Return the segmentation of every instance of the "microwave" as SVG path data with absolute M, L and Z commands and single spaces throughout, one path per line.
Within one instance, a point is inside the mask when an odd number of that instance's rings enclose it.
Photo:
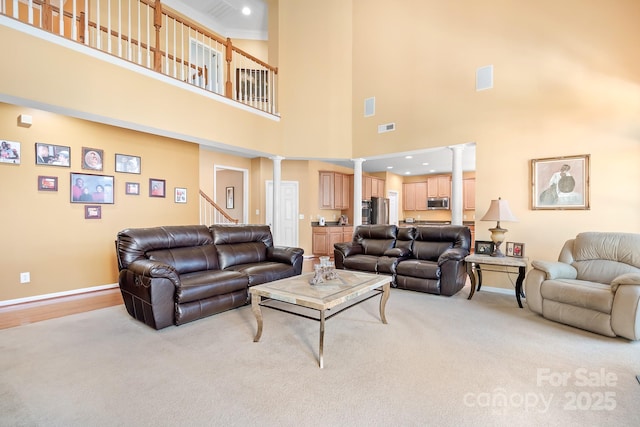
M 432 197 L 427 199 L 427 209 L 430 210 L 446 210 L 450 209 L 449 206 L 449 198 L 447 197 Z

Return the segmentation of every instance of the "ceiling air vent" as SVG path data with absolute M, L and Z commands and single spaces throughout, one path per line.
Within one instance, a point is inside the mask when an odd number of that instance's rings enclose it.
M 395 123 L 389 123 L 387 124 L 383 124 L 378 126 L 378 133 L 383 133 L 388 132 L 395 131 L 396 126 Z

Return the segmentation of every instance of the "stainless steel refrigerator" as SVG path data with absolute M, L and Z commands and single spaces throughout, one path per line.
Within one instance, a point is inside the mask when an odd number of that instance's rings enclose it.
M 371 224 L 389 224 L 389 198 L 371 197 Z

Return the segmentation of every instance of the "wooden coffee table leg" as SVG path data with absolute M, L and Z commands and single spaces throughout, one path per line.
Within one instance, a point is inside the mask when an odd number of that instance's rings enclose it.
M 320 327 L 319 348 L 319 366 L 322 370 L 323 366 L 323 344 L 324 340 L 325 322 L 325 311 L 321 309 L 320 314 Z
M 383 323 L 383 324 L 387 324 L 387 320 L 385 314 L 385 307 L 390 295 L 390 283 L 387 283 L 382 287 L 383 291 L 380 302 L 380 316 Z
M 263 327 L 263 321 L 260 304 L 261 300 L 261 296 L 256 294 L 252 294 L 251 299 L 252 311 L 256 318 L 257 324 L 257 330 L 256 334 L 254 338 L 254 342 L 258 342 L 261 336 Z

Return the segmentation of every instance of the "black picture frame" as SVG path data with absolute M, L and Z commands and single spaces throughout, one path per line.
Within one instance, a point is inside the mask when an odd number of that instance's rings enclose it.
M 150 178 L 149 181 L 149 197 L 158 197 L 162 198 L 166 197 L 166 180 Z
M 63 146 L 37 142 L 35 145 L 35 161 L 36 165 L 40 165 L 64 167 L 70 167 L 71 157 L 71 151 L 69 146 Z
M 475 243 L 474 249 L 474 253 L 477 255 L 490 255 L 493 253 L 494 249 L 494 243 L 491 241 L 486 241 L 476 240 Z
M 122 154 L 115 154 L 115 172 L 122 173 L 141 174 L 141 157 L 137 156 Z
M 71 172 L 70 175 L 70 195 L 71 203 L 109 204 L 114 204 L 114 177 L 107 175 L 97 175 Z
M 130 195 L 140 195 L 140 184 L 137 182 L 126 182 L 125 185 L 125 194 Z
M 58 192 L 58 177 L 52 176 L 38 176 L 38 191 L 51 191 Z
M 82 147 L 82 169 L 98 171 L 103 171 L 103 167 L 104 151 L 100 149 L 86 147 Z
M 101 219 L 101 208 L 103 208 L 99 205 L 85 205 L 85 219 Z

